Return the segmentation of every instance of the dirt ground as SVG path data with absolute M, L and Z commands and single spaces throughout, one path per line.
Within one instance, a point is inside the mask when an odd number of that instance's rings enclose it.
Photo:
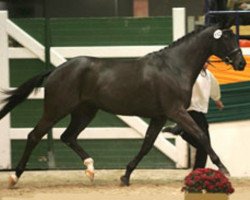
M 140 199 L 147 200 L 184 200 L 184 195 L 181 191 L 181 189 L 184 177 L 190 172 L 187 170 L 135 170 L 131 178 L 131 185 L 128 187 L 120 186 L 120 176 L 124 174 L 124 170 L 98 170 L 96 172 L 95 181 L 92 183 L 88 180 L 83 171 L 29 171 L 25 172 L 14 189 L 7 189 L 8 177 L 11 172 L 0 172 L 0 199 L 3 200 L 34 200 L 32 199 L 41 200 L 55 199 L 66 200 L 95 200 L 99 199 L 106 200 L 114 199 L 125 200 L 136 200 Z M 236 191 L 234 194 L 230 195 L 230 200 L 250 200 L 250 178 L 230 178 L 230 179 Z

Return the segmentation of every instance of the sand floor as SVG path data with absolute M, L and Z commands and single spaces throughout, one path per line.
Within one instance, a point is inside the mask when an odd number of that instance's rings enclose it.
M 8 177 L 11 172 L 0 172 L 0 200 L 34 200 L 32 199 L 40 200 L 56 199 L 65 200 L 95 200 L 99 199 L 106 200 L 114 199 L 125 200 L 136 200 L 140 199 L 147 200 L 184 200 L 184 195 L 181 189 L 184 177 L 190 172 L 187 170 L 137 170 L 133 173 L 130 181 L 131 185 L 129 187 L 125 186 L 120 186 L 120 176 L 124 174 L 124 170 L 97 170 L 94 183 L 91 183 L 85 175 L 83 171 L 26 171 L 23 175 L 14 189 L 7 189 Z M 230 200 L 250 200 L 250 178 L 230 178 L 230 179 L 236 191 L 234 194 L 230 195 Z

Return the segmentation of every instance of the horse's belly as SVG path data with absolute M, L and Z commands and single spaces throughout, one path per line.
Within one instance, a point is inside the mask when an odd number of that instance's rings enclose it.
M 150 103 L 144 102 L 139 103 L 123 101 L 117 102 L 111 101 L 113 102 L 108 101 L 110 102 L 103 102 L 97 106 L 101 109 L 114 114 L 124 115 L 133 116 L 149 117 L 153 117 L 163 114 L 160 112 L 162 112 L 154 103 Z

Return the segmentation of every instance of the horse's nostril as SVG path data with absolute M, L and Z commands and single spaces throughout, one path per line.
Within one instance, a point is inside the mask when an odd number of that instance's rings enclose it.
M 246 62 L 244 60 L 240 62 L 239 65 L 239 70 L 244 70 L 245 66 L 246 66 Z

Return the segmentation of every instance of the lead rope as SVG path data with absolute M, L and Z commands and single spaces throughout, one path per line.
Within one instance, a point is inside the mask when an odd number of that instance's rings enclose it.
M 231 69 L 232 67 L 233 66 L 229 65 L 229 68 L 225 69 L 226 70 L 219 69 L 212 63 L 219 63 L 224 62 L 222 60 L 216 61 L 207 60 L 207 63 L 214 68 L 220 71 L 227 71 Z

